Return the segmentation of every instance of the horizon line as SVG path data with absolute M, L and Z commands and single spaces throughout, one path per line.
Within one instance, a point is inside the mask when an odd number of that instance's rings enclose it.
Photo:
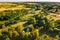
M 56 1 L 58 0 L 37 0 L 39 1 L 35 0 L 0 0 L 0 2 L 60 2 L 60 0 Z

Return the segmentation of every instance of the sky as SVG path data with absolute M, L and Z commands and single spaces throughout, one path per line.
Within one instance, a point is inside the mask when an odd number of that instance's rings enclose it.
M 60 2 L 60 0 L 0 0 L 0 2 Z

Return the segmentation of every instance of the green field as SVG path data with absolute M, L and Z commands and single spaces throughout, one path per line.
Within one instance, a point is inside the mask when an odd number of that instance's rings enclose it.
M 5 3 L 1 2 L 0 5 L 0 40 L 60 40 L 60 3 L 53 2 L 55 3 L 51 2 L 52 3 L 48 2 L 50 3 L 46 2 L 3 2 Z

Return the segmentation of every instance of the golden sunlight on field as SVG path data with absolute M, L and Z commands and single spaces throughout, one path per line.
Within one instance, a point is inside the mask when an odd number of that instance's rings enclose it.
M 60 40 L 60 3 L 53 2 L 55 3 L 51 2 L 52 3 L 48 2 L 6 2 L 8 3 L 3 2 L 5 3 L 1 2 L 0 5 L 0 40 Z

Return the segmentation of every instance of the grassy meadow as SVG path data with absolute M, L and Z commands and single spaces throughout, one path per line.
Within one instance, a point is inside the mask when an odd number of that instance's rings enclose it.
M 0 40 L 60 40 L 60 3 L 56 2 L 1 2 L 0 5 Z

